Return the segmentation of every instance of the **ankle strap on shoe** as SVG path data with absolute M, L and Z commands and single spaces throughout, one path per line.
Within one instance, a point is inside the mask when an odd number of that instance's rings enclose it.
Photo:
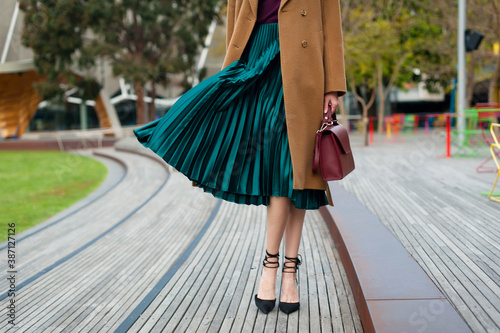
M 285 256 L 285 260 L 282 271 L 284 273 L 296 273 L 298 269 L 298 266 L 301 265 L 302 259 L 301 255 L 299 253 L 297 258 L 292 258 Z M 291 270 L 293 269 L 293 271 L 286 271 L 286 269 Z
M 278 268 L 279 266 L 279 252 L 276 254 L 270 254 L 266 249 L 266 256 L 264 260 L 263 261 L 263 266 L 269 268 Z M 278 260 L 276 262 L 267 260 L 270 258 L 277 258 Z

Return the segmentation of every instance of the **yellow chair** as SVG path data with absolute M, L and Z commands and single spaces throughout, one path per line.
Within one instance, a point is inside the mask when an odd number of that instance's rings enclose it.
M 493 159 L 497 167 L 497 175 L 490 193 L 489 192 L 488 198 L 493 201 L 500 202 L 500 196 L 492 196 L 497 183 L 500 176 L 500 164 L 498 158 L 497 153 L 495 153 L 494 148 L 500 150 L 500 144 L 496 135 L 495 131 L 495 127 L 498 127 L 500 130 L 500 124 L 491 123 L 490 130 L 492 136 L 495 142 L 491 144 L 490 149 Z

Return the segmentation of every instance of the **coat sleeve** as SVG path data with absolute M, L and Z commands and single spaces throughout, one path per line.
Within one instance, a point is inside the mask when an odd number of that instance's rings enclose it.
M 334 91 L 337 91 L 339 97 L 345 95 L 347 91 L 344 59 L 342 26 L 339 0 L 322 0 L 323 9 L 322 16 L 322 20 L 324 39 L 324 60 L 325 82 L 324 92 L 326 93 Z

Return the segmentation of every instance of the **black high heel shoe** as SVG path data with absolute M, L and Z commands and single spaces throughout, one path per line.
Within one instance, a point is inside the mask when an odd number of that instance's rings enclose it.
M 276 299 L 270 300 L 264 300 L 257 297 L 257 294 L 255 294 L 255 303 L 258 308 L 265 314 L 267 314 L 274 309 L 276 303 Z M 270 254 L 266 249 L 266 256 L 264 260 L 263 261 L 263 266 L 269 268 L 278 268 L 279 266 L 279 261 L 274 262 L 271 262 L 267 259 L 272 258 L 276 258 L 279 260 L 279 253 L 277 254 Z
M 284 266 L 282 270 L 283 273 L 296 273 L 298 269 L 298 265 L 301 265 L 301 259 L 300 253 L 297 258 L 290 258 L 285 256 L 285 259 Z M 281 302 L 280 300 L 279 305 L 279 309 L 283 312 L 287 314 L 293 313 L 293 312 L 297 311 L 300 307 L 300 302 L 293 303 Z M 293 266 L 287 266 L 287 264 L 293 264 Z

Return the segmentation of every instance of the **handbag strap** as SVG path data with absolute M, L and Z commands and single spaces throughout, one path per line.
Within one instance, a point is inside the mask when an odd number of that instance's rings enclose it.
M 320 154 L 319 149 L 320 151 L 320 145 L 321 133 L 317 133 L 316 138 L 315 148 L 314 152 L 313 167 L 313 172 L 315 172 L 318 170 Z

